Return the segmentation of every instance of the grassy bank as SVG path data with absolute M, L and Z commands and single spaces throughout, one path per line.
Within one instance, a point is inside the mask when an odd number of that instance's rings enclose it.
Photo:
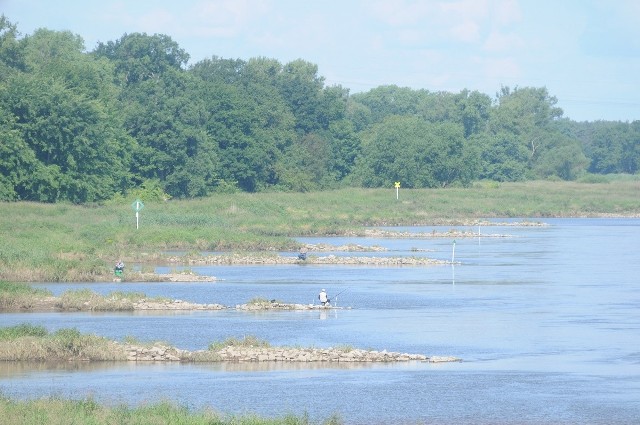
M 0 281 L 0 310 L 16 310 L 33 308 L 42 299 L 53 296 L 50 291 L 42 289 L 37 289 L 25 284 L 20 284 Z
M 615 215 L 622 216 L 640 215 L 640 181 L 626 180 L 605 183 L 548 182 L 499 183 L 479 183 L 470 188 L 457 188 L 422 190 L 400 190 L 398 201 L 394 189 L 349 189 L 311 193 L 295 193 L 221 194 L 204 199 L 158 203 L 147 202 L 140 214 L 140 227 L 136 231 L 134 214 L 128 202 L 116 205 L 92 206 L 55 205 L 28 203 L 0 203 L 0 213 L 4 219 L 0 224 L 0 280 L 19 281 L 111 281 L 113 263 L 120 258 L 128 262 L 150 262 L 162 260 L 166 251 L 177 250 L 188 252 L 246 250 L 251 251 L 296 250 L 298 246 L 291 236 L 340 234 L 361 230 L 365 225 L 454 224 L 483 217 L 546 217 Z
M 222 341 L 211 342 L 205 350 L 188 351 L 179 349 L 164 342 L 142 342 L 129 335 L 122 343 L 92 334 L 83 334 L 74 328 L 61 329 L 51 333 L 43 327 L 26 323 L 9 327 L 0 328 L 0 361 L 39 362 L 60 362 L 81 361 L 86 362 L 138 360 L 143 361 L 160 361 L 165 360 L 189 362 L 214 362 L 225 361 L 221 350 L 232 349 L 237 355 L 237 350 L 246 349 L 250 351 L 262 349 L 285 350 L 304 350 L 304 347 L 272 347 L 269 342 L 250 335 L 240 338 L 230 337 Z M 334 352 L 351 352 L 353 347 L 333 347 Z M 139 357 L 132 357 L 132 352 L 139 352 Z M 175 357 L 171 359 L 165 358 L 167 354 Z M 232 361 L 239 361 L 236 356 Z M 143 359 L 147 355 L 152 356 Z
M 316 423 L 330 425 L 337 425 L 342 423 L 338 416 L 333 416 L 321 422 L 312 422 L 307 415 L 300 416 L 288 415 L 272 418 L 261 417 L 256 415 L 246 414 L 238 416 L 222 414 L 210 409 L 204 409 L 197 411 L 168 402 L 164 402 L 136 407 L 130 407 L 123 405 L 113 407 L 101 405 L 92 399 L 78 400 L 67 400 L 56 398 L 51 398 L 23 401 L 16 401 L 0 396 L 0 415 L 3 425 L 57 425 L 80 424 L 107 425 L 115 424 L 124 425 L 161 425 L 165 424 L 198 425 L 309 425 Z
M 161 342 L 144 343 L 128 336 L 122 344 L 93 334 L 83 334 L 74 328 L 61 329 L 51 333 L 43 327 L 25 323 L 8 327 L 0 328 L 0 361 L 64 362 L 71 361 L 127 361 L 129 347 L 134 346 L 151 347 L 156 344 L 161 345 L 167 350 L 178 352 L 179 350 Z M 246 336 L 242 339 L 230 338 L 220 342 L 212 342 L 206 350 L 197 351 L 188 357 L 190 361 L 203 362 L 220 361 L 216 351 L 226 347 L 270 347 L 267 342 L 252 336 Z
M 59 297 L 54 297 L 50 291 L 31 287 L 27 284 L 0 281 L 0 311 L 32 310 L 53 308 L 64 311 L 82 310 L 87 311 L 134 311 L 134 303 L 144 300 L 151 302 L 157 302 L 161 303 L 170 301 L 170 299 L 162 297 L 147 297 L 144 293 L 136 292 L 130 292 L 114 291 L 106 295 L 102 295 L 88 289 L 70 290 L 66 291 Z
M 126 360 L 127 356 L 124 346 L 99 336 L 81 334 L 77 329 L 62 329 L 50 334 L 44 327 L 27 324 L 22 324 L 16 326 L 0 328 L 0 361 L 72 361 L 76 360 L 83 361 L 119 361 Z

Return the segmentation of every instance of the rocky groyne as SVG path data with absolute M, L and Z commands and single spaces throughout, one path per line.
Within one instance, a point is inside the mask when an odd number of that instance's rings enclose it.
M 133 303 L 133 311 L 152 311 L 157 310 L 168 311 L 187 310 L 191 311 L 206 310 L 223 310 L 229 308 L 220 304 L 204 304 L 192 303 L 181 300 L 156 301 L 141 300 Z
M 214 351 L 209 350 L 191 351 L 177 349 L 173 347 L 161 346 L 146 347 L 133 345 L 125 346 L 128 361 L 141 362 L 231 362 L 240 363 L 263 362 L 286 362 L 305 363 L 328 362 L 353 363 L 380 363 L 417 361 L 434 363 L 447 362 L 458 362 L 462 359 L 449 356 L 430 356 L 396 352 L 341 348 L 325 348 L 259 347 L 240 347 L 230 346 Z
M 355 265 L 378 266 L 429 266 L 450 264 L 449 261 L 414 256 L 406 257 L 343 256 L 331 255 L 325 256 L 307 255 L 306 259 L 302 260 L 295 256 L 272 256 L 266 255 L 262 256 L 250 255 L 231 254 L 227 255 L 213 255 L 193 258 L 172 257 L 168 260 L 172 263 L 185 263 L 189 265 L 231 265 L 235 264 L 254 265 L 279 265 L 302 264 L 335 265 Z
M 329 305 L 311 304 L 281 303 L 283 302 L 274 301 L 258 302 L 252 302 L 244 304 L 239 304 L 235 306 L 235 310 L 253 311 L 276 310 L 313 310 L 340 309 L 344 308 Z
M 274 300 L 266 301 L 250 302 L 233 306 L 228 306 L 216 303 L 194 303 L 177 299 L 173 300 L 143 299 L 132 301 L 125 299 L 103 298 L 98 297 L 87 301 L 72 303 L 65 302 L 62 298 L 52 296 L 30 300 L 0 309 L 0 311 L 194 311 L 217 310 L 259 311 L 276 310 L 318 310 L 341 309 L 346 308 L 329 305 L 286 303 Z

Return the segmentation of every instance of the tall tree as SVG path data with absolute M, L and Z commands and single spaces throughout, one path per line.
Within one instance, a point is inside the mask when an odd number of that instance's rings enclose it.
M 410 188 L 443 187 L 456 183 L 467 185 L 475 173 L 477 161 L 474 152 L 465 141 L 462 126 L 449 123 L 436 124 L 428 123 L 417 117 L 406 117 L 392 116 L 373 127 L 363 135 L 362 153 L 358 159 L 354 176 L 356 181 L 367 187 L 378 187 L 387 186 L 394 181 L 402 181 L 405 186 Z
M 125 85 L 134 84 L 150 79 L 158 79 L 162 75 L 170 70 L 178 70 L 186 66 L 189 59 L 189 54 L 167 35 L 157 34 L 150 36 L 145 33 L 124 34 L 119 40 L 103 43 L 99 43 L 93 53 L 99 57 L 106 57 L 114 63 L 116 73 Z
M 282 97 L 288 105 L 296 120 L 296 130 L 302 134 L 307 134 L 318 130 L 325 129 L 328 124 L 322 115 L 322 91 L 324 84 L 324 78 L 317 75 L 318 69 L 317 65 L 304 61 L 299 59 L 286 64 L 283 68 L 279 78 L 279 86 Z
M 82 39 L 68 32 L 58 32 L 41 29 L 20 41 L 25 71 L 10 76 L 4 89 L 0 93 L 0 102 L 14 118 L 12 126 L 18 137 L 29 149 L 17 149 L 25 154 L 26 163 L 32 164 L 33 156 L 37 162 L 33 166 L 37 173 L 32 185 L 20 187 L 17 193 L 19 199 L 53 202 L 59 200 L 67 200 L 75 202 L 87 202 L 105 199 L 127 187 L 129 162 L 128 149 L 130 142 L 123 131 L 114 93 L 110 72 L 104 70 L 106 63 L 96 61 L 84 53 Z
M 502 150 L 503 153 L 510 152 L 519 153 L 512 157 L 505 156 L 494 157 L 493 160 L 500 160 L 517 161 L 529 171 L 535 167 L 537 162 L 543 154 L 553 146 L 553 124 L 562 116 L 563 111 L 555 106 L 557 99 L 549 94 L 546 88 L 534 88 L 530 87 L 510 89 L 509 87 L 503 87 L 496 97 L 496 105 L 492 110 L 488 124 L 488 130 L 492 135 L 500 137 L 491 137 L 485 140 L 494 140 L 502 143 L 507 139 L 519 147 L 515 149 Z M 529 153 L 526 162 L 520 153 L 526 149 Z M 507 168 L 516 169 L 521 168 L 510 166 Z M 487 170 L 487 164 L 483 167 Z

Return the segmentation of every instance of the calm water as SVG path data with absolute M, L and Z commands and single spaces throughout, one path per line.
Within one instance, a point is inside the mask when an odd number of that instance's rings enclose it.
M 232 306 L 257 297 L 300 303 L 313 303 L 321 287 L 338 296 L 338 304 L 350 310 L 252 313 L 231 311 L 172 313 L 29 313 L 0 315 L 3 327 L 25 322 L 44 325 L 51 330 L 70 327 L 120 340 L 129 335 L 144 340 L 163 340 L 181 348 L 204 349 L 210 342 L 232 336 L 255 335 L 276 345 L 329 346 L 345 344 L 363 348 L 462 357 L 463 363 L 439 364 L 414 363 L 395 365 L 260 365 L 100 364 L 55 366 L 0 364 L 0 392 L 11 397 L 26 398 L 54 395 L 77 398 L 91 396 L 102 402 L 137 404 L 168 399 L 193 408 L 209 407 L 228 413 L 256 412 L 267 416 L 306 412 L 317 421 L 337 412 L 348 424 L 372 423 L 567 424 L 633 424 L 640 420 L 640 219 L 549 219 L 547 227 L 482 227 L 481 233 L 510 236 L 455 240 L 455 267 L 249 266 L 195 267 L 196 272 L 220 278 L 214 283 L 40 284 L 56 293 L 87 287 L 104 294 L 115 290 L 135 291 L 204 303 L 214 302 Z M 311 238 L 302 240 L 315 243 L 378 245 L 389 249 L 388 253 L 334 253 L 338 255 L 419 255 L 450 260 L 454 254 L 452 239 Z M 398 229 L 419 232 L 452 228 L 425 227 Z M 454 227 L 477 232 L 478 228 Z

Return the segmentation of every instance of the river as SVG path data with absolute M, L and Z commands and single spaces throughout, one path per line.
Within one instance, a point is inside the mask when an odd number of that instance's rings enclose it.
M 328 347 L 345 344 L 360 348 L 460 357 L 463 362 L 442 364 L 421 363 L 349 365 L 305 364 L 110 364 L 64 365 L 0 364 L 0 393 L 20 399 L 55 395 L 73 398 L 91 397 L 103 403 L 137 405 L 166 399 L 194 409 L 208 407 L 224 413 L 256 413 L 267 416 L 308 413 L 313 420 L 322 420 L 335 413 L 348 424 L 399 423 L 452 424 L 633 424 L 640 416 L 640 219 L 543 219 L 547 226 L 419 227 L 393 228 L 400 231 L 423 232 L 455 230 L 480 232 L 483 237 L 454 238 L 300 238 L 310 243 L 378 245 L 388 250 L 380 253 L 330 253 L 336 255 L 414 255 L 456 261 L 456 265 L 393 267 L 291 265 L 269 266 L 204 266 L 191 268 L 200 274 L 216 276 L 219 281 L 203 283 L 41 283 L 33 286 L 45 287 L 57 294 L 69 289 L 89 288 L 97 292 L 132 291 L 202 303 L 218 303 L 231 306 L 259 297 L 293 303 L 317 303 L 317 293 L 324 287 L 343 310 L 251 312 L 228 310 L 203 312 L 73 313 L 10 313 L 0 315 L 3 327 L 27 322 L 53 330 L 70 327 L 119 340 L 132 336 L 144 341 L 165 341 L 180 348 L 198 350 L 227 337 L 253 335 L 277 345 Z

